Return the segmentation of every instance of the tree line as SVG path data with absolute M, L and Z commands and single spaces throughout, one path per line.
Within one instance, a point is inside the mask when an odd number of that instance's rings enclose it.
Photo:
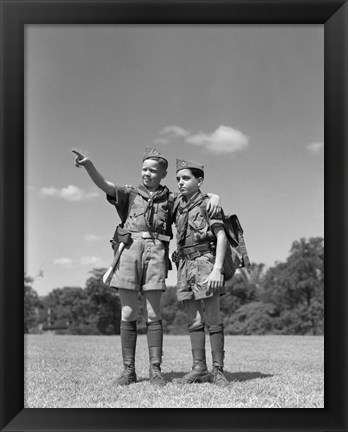
M 320 237 L 313 237 L 308 239 L 302 238 L 292 244 L 289 255 L 285 262 L 278 262 L 267 270 L 264 264 L 251 264 L 247 270 L 242 269 L 236 273 L 226 295 L 221 297 L 221 307 L 226 334 L 258 335 L 275 334 L 322 335 L 324 331 L 324 239 Z M 41 299 L 34 289 L 35 280 L 24 274 L 25 307 L 24 312 L 24 333 L 37 333 L 52 329 L 59 333 L 76 334 L 111 335 L 120 333 L 120 303 L 116 290 L 103 284 L 102 277 L 106 268 L 92 269 L 85 287 L 69 287 L 57 288 Z M 176 287 L 168 287 L 162 298 L 162 318 L 166 334 L 183 334 L 188 333 L 184 305 L 176 300 Z M 143 306 L 139 295 L 140 309 L 138 324 L 138 333 L 145 333 L 146 329 L 143 314 Z

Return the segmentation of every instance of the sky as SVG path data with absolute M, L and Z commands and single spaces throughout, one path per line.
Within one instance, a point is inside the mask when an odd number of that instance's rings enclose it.
M 25 36 L 25 273 L 34 278 L 33 287 L 41 297 L 56 288 L 84 287 L 94 268 L 109 267 L 113 256 L 109 241 L 119 220 L 115 208 L 106 201 L 104 193 L 95 186 L 84 169 L 74 167 L 73 148 L 88 156 L 105 178 L 118 185 L 138 185 L 145 146 L 153 146 L 166 155 L 169 162 L 168 174 L 163 183 L 176 192 L 175 161 L 180 158 L 198 161 L 205 166 L 205 180 L 201 191 L 219 194 L 225 214 L 237 214 L 241 223 L 251 262 L 264 263 L 267 268 L 287 259 L 293 242 L 302 238 L 324 236 L 324 31 L 321 25 L 27 25 Z M 176 284 L 176 273 L 173 269 L 167 280 L 168 287 Z M 169 250 L 175 250 L 175 240 Z

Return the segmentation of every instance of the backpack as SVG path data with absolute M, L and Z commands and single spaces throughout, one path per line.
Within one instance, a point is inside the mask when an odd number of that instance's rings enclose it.
M 226 216 L 222 210 L 222 219 L 225 232 L 227 239 L 227 245 L 224 263 L 224 271 L 225 281 L 226 281 L 232 278 L 238 268 L 243 268 L 249 266 L 250 262 L 243 234 L 244 232 L 236 214 Z M 201 211 L 204 217 L 208 220 L 205 202 L 201 206 Z

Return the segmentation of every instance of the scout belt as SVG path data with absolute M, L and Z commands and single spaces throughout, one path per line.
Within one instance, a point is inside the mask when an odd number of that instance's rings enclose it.
M 163 241 L 169 242 L 170 240 L 170 236 L 162 234 L 155 232 L 131 232 L 132 238 L 155 239 L 157 239 Z
M 177 252 L 177 258 L 180 259 L 185 259 L 192 260 L 196 258 L 205 254 L 213 249 L 211 243 L 206 242 L 206 243 L 197 244 L 193 246 L 183 247 L 178 249 Z

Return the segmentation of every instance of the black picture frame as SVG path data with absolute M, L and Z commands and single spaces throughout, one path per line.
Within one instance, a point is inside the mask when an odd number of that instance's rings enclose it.
M 270 430 L 323 431 L 347 431 L 348 382 L 347 347 L 348 322 L 345 313 L 348 309 L 347 298 L 347 170 L 347 130 L 348 6 L 345 0 L 299 0 L 155 1 L 134 1 L 92 0 L 62 1 L 0 0 L 1 6 L 1 171 L 1 259 L 0 263 L 1 289 L 0 307 L 1 331 L 1 362 L 0 425 L 1 431 L 167 431 L 266 431 Z M 104 24 L 324 24 L 325 74 L 325 127 L 324 131 L 325 147 L 325 407 L 318 409 L 280 409 L 271 411 L 262 409 L 245 410 L 241 409 L 194 410 L 189 408 L 178 413 L 175 409 L 143 410 L 135 414 L 127 409 L 24 409 L 23 284 L 24 258 L 24 186 L 25 174 L 24 151 L 24 29 L 26 24 Z

